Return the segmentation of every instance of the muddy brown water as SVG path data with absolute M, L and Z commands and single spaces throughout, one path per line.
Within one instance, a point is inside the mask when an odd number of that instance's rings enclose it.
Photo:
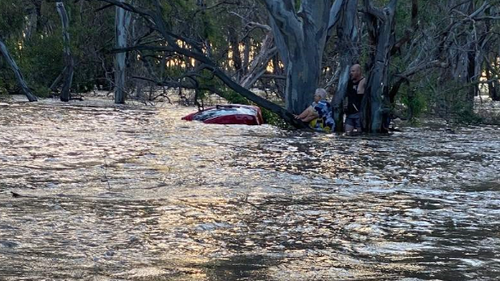
M 500 127 L 487 126 L 446 130 L 441 126 L 410 128 L 390 136 L 372 136 L 352 137 L 283 131 L 271 126 L 221 126 L 182 122 L 179 117 L 193 110 L 168 105 L 155 108 L 136 106 L 115 107 L 106 103 L 61 103 L 50 101 L 36 103 L 0 103 L 0 280 L 406 280 L 500 280 Z

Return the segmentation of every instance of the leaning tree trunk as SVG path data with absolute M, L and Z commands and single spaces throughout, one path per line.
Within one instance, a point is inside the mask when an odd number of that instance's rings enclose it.
M 64 6 L 63 2 L 56 2 L 56 7 L 61 19 L 62 25 L 63 34 L 64 50 L 64 58 L 65 66 L 62 77 L 64 81 L 60 97 L 61 101 L 68 102 L 70 99 L 70 93 L 74 72 L 74 61 L 71 53 L 70 44 L 69 25 L 69 21 L 66 10 Z
M 397 2 L 397 0 L 392 0 L 383 10 L 372 6 L 369 0 L 364 0 L 366 12 L 377 19 L 374 21 L 368 21 L 369 28 L 375 31 L 376 35 L 376 47 L 374 55 L 371 61 L 371 65 L 370 74 L 367 81 L 365 92 L 367 95 L 364 99 L 368 98 L 368 108 L 370 115 L 369 132 L 377 133 L 382 131 L 384 113 L 387 113 L 390 102 L 388 92 L 390 54 L 394 40 L 394 19 Z
M 124 104 L 125 102 L 126 72 L 126 53 L 117 53 L 115 56 L 115 103 L 120 104 Z M 116 7 L 115 26 L 115 42 L 116 48 L 127 48 L 127 33 L 128 27 L 130 23 L 131 17 L 130 13 L 119 7 Z M 125 2 L 124 0 L 120 0 L 121 3 Z
M 295 9 L 294 1 L 290 0 L 262 0 L 264 3 L 270 15 L 270 20 L 279 54 L 285 66 L 286 80 L 285 101 L 287 110 L 298 113 L 304 110 L 312 101 L 315 89 L 318 85 L 321 72 L 322 58 L 327 39 L 328 31 L 332 26 L 331 22 L 336 22 L 337 13 L 332 11 L 339 8 L 339 3 L 343 3 L 346 0 L 337 0 L 334 6 L 331 0 L 316 1 L 312 0 L 305 0 L 301 1 L 301 7 L 297 13 Z M 334 20 L 332 20 L 331 14 L 335 14 Z
M 21 89 L 31 103 L 32 102 L 37 101 L 37 96 L 33 95 L 31 91 L 27 85 L 19 68 L 13 58 L 11 57 L 9 52 L 6 46 L 2 40 L 0 38 L 0 52 L 9 66 L 10 66 L 13 71 Z
M 340 22 L 337 26 L 338 46 L 338 51 L 340 54 L 340 75 L 336 92 L 332 102 L 333 108 L 333 114 L 336 126 L 336 131 L 341 132 L 343 129 L 343 102 L 347 92 L 347 86 L 350 79 L 350 67 L 356 62 L 359 57 L 359 42 L 358 19 L 357 10 L 358 0 L 352 0 L 343 6 Z

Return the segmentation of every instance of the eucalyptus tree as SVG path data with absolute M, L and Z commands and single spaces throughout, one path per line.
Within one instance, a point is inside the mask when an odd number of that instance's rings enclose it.
M 22 72 L 11 53 L 6 42 L 7 39 L 12 39 L 15 43 L 22 35 L 23 27 L 24 23 L 23 18 L 23 3 L 19 2 L 15 3 L 11 3 L 10 1 L 0 1 L 0 74 L 1 72 L 2 59 L 13 73 L 16 81 L 20 88 L 22 93 L 26 95 L 29 101 L 36 101 L 37 97 L 33 94 L 26 81 L 22 73 Z M 8 83 L 8 81 L 1 81 L 4 83 Z
M 281 59 L 285 66 L 286 78 L 285 100 L 287 109 L 298 114 L 312 101 L 314 91 L 318 86 L 321 74 L 323 56 L 328 36 L 338 19 L 341 10 L 348 1 L 344 0 L 326 0 L 322 1 L 306 0 L 296 2 L 291 0 L 261 0 L 269 12 L 270 24 L 272 28 Z
M 403 84 L 408 85 L 412 82 L 411 92 L 418 88 L 420 92 L 426 92 L 424 99 L 428 100 L 430 108 L 436 108 L 436 112 L 442 116 L 457 110 L 472 113 L 474 102 L 474 97 L 477 93 L 479 85 L 483 83 L 491 85 L 490 89 L 494 92 L 497 81 L 495 73 L 495 52 L 498 48 L 499 33 L 494 32 L 500 22 L 500 2 L 496 0 L 476 1 L 469 0 L 465 1 L 452 0 L 444 1 L 421 1 L 412 0 L 412 8 L 402 5 L 398 11 L 402 15 L 411 11 L 410 27 L 406 31 L 401 27 L 402 20 L 398 20 L 399 31 L 405 34 L 396 43 L 391 54 L 393 58 L 393 64 L 389 90 L 389 98 L 393 104 L 396 100 L 396 96 Z M 483 72 L 489 77 L 486 82 L 481 80 Z M 399 42 L 404 42 L 403 46 Z
M 167 3 L 156 0 L 150 5 L 138 6 L 116 0 L 100 0 L 100 2 L 105 2 L 124 9 L 143 18 L 144 22 L 150 29 L 149 35 L 154 34 L 159 37 L 151 37 L 146 36 L 142 39 L 137 41 L 136 44 L 128 47 L 115 49 L 114 52 L 140 52 L 145 54 L 144 58 L 157 58 L 160 53 L 176 56 L 180 59 L 187 58 L 197 60 L 196 74 L 185 73 L 184 78 L 174 81 L 164 81 L 156 79 L 152 79 L 158 85 L 164 85 L 191 88 L 193 84 L 199 88 L 208 89 L 216 93 L 224 95 L 223 91 L 211 85 L 200 85 L 199 76 L 206 75 L 212 76 L 211 80 L 217 79 L 227 87 L 254 103 L 267 109 L 281 117 L 287 122 L 297 127 L 305 127 L 305 124 L 295 119 L 292 113 L 277 104 L 266 99 L 256 94 L 242 86 L 226 72 L 224 67 L 218 64 L 217 59 L 211 50 L 212 46 L 205 46 L 202 41 L 194 39 L 181 33 L 175 33 L 174 29 L 164 17 L 170 8 Z M 146 65 L 149 69 L 153 69 L 149 66 L 156 60 L 151 60 Z M 150 71 L 152 78 L 157 77 L 156 73 Z
M 337 51 L 339 54 L 339 63 L 338 68 L 339 77 L 335 94 L 332 101 L 333 115 L 336 125 L 336 131 L 343 131 L 343 104 L 347 91 L 348 82 L 350 78 L 350 69 L 354 62 L 358 62 L 361 54 L 360 41 L 361 38 L 360 23 L 358 12 L 358 0 L 349 0 L 342 8 L 339 19 L 339 23 L 336 28 L 337 38 Z
M 26 96 L 30 102 L 37 101 L 37 97 L 32 93 L 25 80 L 21 72 L 21 71 L 14 60 L 10 54 L 10 53 L 2 39 L 0 37 L 0 53 L 11 68 L 14 73 L 18 83 L 21 88 L 21 90 Z
M 126 72 L 126 53 L 116 53 L 115 56 L 115 81 L 114 79 L 115 87 L 115 103 L 120 104 L 125 103 Z M 115 24 L 116 33 L 115 36 L 115 44 L 116 48 L 127 48 L 127 41 L 131 19 L 130 13 L 120 7 L 116 7 Z M 126 2 L 124 0 L 120 0 L 121 4 Z
M 69 101 L 71 97 L 71 92 L 70 94 L 73 79 L 74 71 L 74 60 L 71 51 L 70 37 L 69 28 L 69 19 L 63 1 L 57 1 L 56 6 L 59 16 L 60 14 L 62 30 L 64 47 L 63 53 L 65 65 L 63 71 L 62 75 L 63 79 L 63 84 L 61 93 L 60 97 L 61 101 Z
M 293 112 L 301 112 L 312 99 L 314 89 L 318 86 L 321 75 L 323 56 L 327 42 L 334 31 L 333 27 L 337 24 L 338 49 L 340 54 L 340 76 L 334 100 L 334 115 L 337 122 L 337 130 L 341 130 L 342 124 L 342 102 L 346 92 L 350 66 L 357 62 L 360 55 L 360 31 L 358 23 L 358 1 L 311 1 L 307 0 L 299 1 L 262 0 L 270 15 L 270 22 L 278 49 L 286 70 L 286 108 Z M 371 0 L 363 0 L 363 11 L 365 15 L 365 23 L 371 46 L 369 54 L 367 88 L 365 102 L 365 115 L 370 132 L 379 132 L 383 130 L 383 120 L 388 111 L 388 98 L 387 91 L 389 82 L 390 56 L 394 47 L 395 17 L 397 5 L 397 0 L 393 0 L 382 9 L 374 6 Z
M 370 57 L 369 66 L 369 75 L 366 84 L 365 93 L 367 93 L 365 105 L 365 110 L 369 113 L 364 115 L 364 119 L 369 121 L 368 128 L 370 132 L 379 132 L 383 130 L 384 122 L 383 118 L 387 113 L 387 106 L 389 102 L 386 88 L 387 89 L 389 82 L 389 70 L 390 56 L 394 43 L 394 32 L 395 24 L 394 19 L 396 10 L 397 0 L 391 0 L 389 4 L 383 9 L 377 8 L 373 6 L 370 0 L 363 0 L 367 21 L 369 37 L 373 43 L 373 53 Z
M 105 79 L 112 81 L 112 61 L 104 51 L 112 46 L 112 33 L 114 29 L 110 14 L 105 11 L 98 11 L 100 5 L 87 1 L 22 0 L 18 1 L 0 0 L 0 33 L 11 58 L 16 64 L 31 92 L 39 96 L 56 95 L 60 93 L 63 100 L 69 100 L 69 91 L 88 91 L 98 84 L 102 84 Z M 23 87 L 18 86 L 17 80 L 5 58 L 0 58 L 0 91 L 5 90 L 9 93 L 21 92 Z M 71 69 L 79 68 L 73 75 Z M 68 40 L 71 31 L 71 41 Z

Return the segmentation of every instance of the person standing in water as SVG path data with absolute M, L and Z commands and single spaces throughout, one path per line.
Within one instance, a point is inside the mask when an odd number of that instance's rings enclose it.
M 348 83 L 347 94 L 346 92 L 347 102 L 345 112 L 346 116 L 345 125 L 345 132 L 349 134 L 355 132 L 361 132 L 362 128 L 362 124 L 361 120 L 362 114 L 361 108 L 364 95 L 365 91 L 366 80 L 362 74 L 362 67 L 358 64 L 356 64 L 351 67 L 350 72 L 350 79 Z

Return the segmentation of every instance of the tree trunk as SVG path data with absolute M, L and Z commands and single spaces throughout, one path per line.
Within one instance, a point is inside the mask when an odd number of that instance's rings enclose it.
M 126 75 L 126 53 L 117 53 L 115 56 L 115 104 L 125 104 Z M 119 7 L 116 7 L 115 26 L 115 44 L 116 48 L 125 48 L 127 45 L 127 37 L 128 27 L 130 23 L 131 16 L 130 13 Z M 119 2 L 124 3 L 124 0 L 119 0 Z
M 153 46 L 141 45 L 124 48 L 118 48 L 113 51 L 116 53 L 125 53 L 134 50 L 146 50 L 160 52 L 172 52 L 195 59 L 203 65 L 204 69 L 208 69 L 212 71 L 213 75 L 218 78 L 227 86 L 244 97 L 258 105 L 276 114 L 286 122 L 291 125 L 297 128 L 307 128 L 307 124 L 305 124 L 299 120 L 295 119 L 292 113 L 280 106 L 255 94 L 242 86 L 226 74 L 209 56 L 209 54 L 202 52 L 196 48 L 187 48 L 178 44 L 178 38 L 171 33 L 167 26 L 167 24 L 163 18 L 163 10 L 159 0 L 154 0 L 155 10 L 151 12 L 139 9 L 129 5 L 125 5 L 121 2 L 117 0 L 102 0 L 119 7 L 120 7 L 132 12 L 136 13 L 149 20 L 154 24 L 154 28 L 160 33 L 167 43 L 165 46 Z M 163 81 L 157 81 L 157 85 L 163 85 Z
M 63 2 L 56 2 L 56 7 L 61 19 L 62 25 L 63 36 L 64 50 L 64 57 L 65 67 L 63 71 L 63 85 L 60 97 L 61 101 L 67 102 L 70 100 L 71 92 L 70 94 L 74 71 L 74 61 L 71 52 L 70 44 L 69 25 L 69 21 L 66 10 L 64 6 Z
M 326 0 L 320 1 L 306 0 L 302 0 L 300 10 L 296 12 L 293 1 L 289 0 L 262 0 L 266 6 L 271 18 L 270 22 L 273 30 L 276 45 L 286 69 L 286 79 L 285 102 L 287 110 L 297 113 L 302 112 L 312 101 L 314 93 L 319 81 L 321 71 L 322 58 L 326 42 L 329 29 L 331 26 L 330 22 L 336 22 L 336 16 L 331 17 L 332 11 L 332 0 Z M 337 0 L 337 4 L 345 0 Z
M 251 42 L 250 38 L 247 36 L 244 41 L 243 61 L 242 71 L 242 75 L 246 75 L 249 65 L 250 56 Z
M 238 36 L 237 32 L 234 27 L 230 27 L 229 30 L 229 39 L 231 54 L 232 55 L 231 59 L 233 63 L 233 66 L 235 70 L 235 79 L 240 81 L 240 77 L 244 74 L 242 74 L 242 62 L 241 53 L 239 49 L 240 42 Z
M 465 75 L 466 81 L 469 85 L 469 87 L 466 98 L 466 108 L 469 112 L 473 112 L 474 104 L 474 99 L 476 95 L 476 91 L 477 87 L 473 83 L 475 79 L 476 59 L 476 52 L 477 42 L 478 38 L 476 38 L 477 34 L 475 31 L 475 23 L 471 23 L 470 28 L 472 31 L 468 37 L 467 35 L 467 44 L 466 55 L 467 59 L 466 76 Z M 470 0 L 468 4 L 468 14 L 472 14 L 475 9 L 475 5 L 474 0 Z
M 405 31 L 405 35 L 400 39 L 397 42 L 392 48 L 391 53 L 391 57 L 397 53 L 401 53 L 401 49 L 403 45 L 411 40 L 419 27 L 418 21 L 419 7 L 419 0 L 412 0 L 411 25 L 411 27 Z M 407 83 L 409 86 L 409 80 L 405 77 L 399 77 L 392 85 L 390 88 L 389 97 L 390 102 L 392 106 L 394 106 L 398 92 L 403 83 Z
M 488 81 L 488 87 L 489 97 L 494 101 L 500 101 L 500 77 L 498 77 L 497 73 L 494 73 L 492 68 L 495 67 L 497 70 L 498 53 L 492 50 L 494 45 L 499 43 L 498 40 L 490 43 L 487 49 L 492 53 L 489 54 L 487 50 L 484 55 L 484 66 L 485 64 L 484 72 L 486 73 L 486 77 Z M 491 20 L 486 20 L 485 22 L 486 32 L 489 33 L 491 32 L 493 28 Z M 491 7 L 485 10 L 486 16 L 491 16 L 497 12 L 493 7 Z
M 384 115 L 387 113 L 390 102 L 389 101 L 388 86 L 390 54 L 394 40 L 394 19 L 397 2 L 397 0 L 392 0 L 383 10 L 376 8 L 371 5 L 370 0 L 364 0 L 366 12 L 370 14 L 376 19 L 376 26 L 373 20 L 368 22 L 369 28 L 375 31 L 376 46 L 369 77 L 367 81 L 365 92 L 367 95 L 364 99 L 368 98 L 368 108 L 365 109 L 369 111 L 369 131 L 376 133 L 382 132 Z
M 359 57 L 359 41 L 358 18 L 357 12 L 358 0 L 352 0 L 343 6 L 340 18 L 340 22 L 337 27 L 338 45 L 338 51 L 340 55 L 340 75 L 336 92 L 332 102 L 333 108 L 333 114 L 336 126 L 336 131 L 341 132 L 343 129 L 343 102 L 347 92 L 347 87 L 350 77 L 350 67 L 355 63 Z
M 497 78 L 493 83 L 492 89 L 493 87 L 494 89 L 491 96 L 491 97 L 493 101 L 500 101 L 500 78 L 497 74 L 496 77 Z M 496 69 L 500 69 L 498 66 L 497 62 L 500 60 L 500 55 L 499 57 L 496 53 L 494 58 Z
M 266 71 L 269 61 L 275 56 L 278 48 L 274 47 L 274 42 L 273 38 L 272 33 L 268 33 L 261 45 L 260 51 L 252 61 L 246 74 L 240 79 L 240 83 L 243 87 L 248 89 L 252 87 L 255 83 Z
M 313 97 L 315 90 L 318 86 L 320 75 L 321 74 L 320 69 L 322 62 L 323 48 L 318 48 L 313 38 L 306 38 L 309 37 L 313 37 L 314 32 L 305 31 L 304 41 L 290 48 L 290 50 L 294 55 L 289 61 L 286 71 L 286 101 L 285 99 L 286 108 L 291 111 L 296 113 L 300 113 L 313 101 Z
M 39 33 L 43 32 L 45 22 L 46 22 L 42 15 L 42 8 L 43 0 L 33 0 L 34 3 L 37 16 L 37 30 L 35 30 Z
M 37 96 L 33 95 L 31 91 L 27 85 L 19 68 L 14 60 L 10 55 L 9 51 L 4 43 L 0 37 L 0 52 L 9 66 L 10 66 L 14 73 L 19 85 L 20 86 L 22 91 L 26 96 L 30 102 L 38 101 L 37 100 Z
M 471 113 L 474 107 L 474 99 L 476 95 L 478 89 L 474 82 L 476 78 L 476 71 L 475 73 L 476 65 L 476 51 L 474 48 L 473 44 L 469 44 L 470 49 L 467 53 L 468 64 L 467 71 L 467 83 L 469 84 L 469 88 L 467 94 L 466 103 L 467 101 L 466 107 Z
M 498 78 L 494 80 L 494 74 L 492 75 L 491 69 L 490 65 L 487 64 L 491 63 L 487 60 L 484 62 L 486 66 L 484 70 L 488 84 L 487 82 L 488 87 L 489 97 L 494 101 L 500 101 L 500 84 Z

